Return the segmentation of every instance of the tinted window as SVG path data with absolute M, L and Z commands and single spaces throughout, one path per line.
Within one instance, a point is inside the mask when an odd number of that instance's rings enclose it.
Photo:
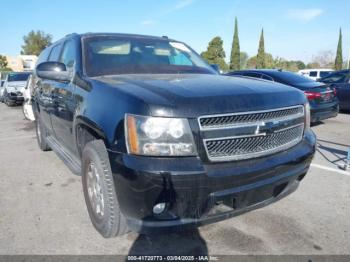
M 341 83 L 346 81 L 347 77 L 348 74 L 346 73 L 336 72 L 338 73 L 333 73 L 326 77 L 321 79 L 320 81 L 326 83 Z
M 246 72 L 248 73 L 244 73 L 243 75 L 248 77 L 257 78 L 261 78 L 261 74 L 250 72 Z
M 36 64 L 38 65 L 39 64 L 43 62 L 45 62 L 49 59 L 48 58 L 51 48 L 47 48 L 45 49 L 41 52 L 39 56 Z
M 75 45 L 73 40 L 68 40 L 65 44 L 60 58 L 60 62 L 64 63 L 67 66 L 65 67 L 71 68 L 75 65 L 74 64 L 76 58 Z
M 130 38 L 114 36 L 97 36 L 84 39 L 84 55 L 85 61 L 84 65 L 87 75 L 92 76 L 118 74 L 136 74 L 147 73 L 151 74 L 164 73 L 198 73 L 217 74 L 199 55 L 192 51 L 189 47 L 182 43 L 163 39 L 143 38 Z
M 17 81 L 27 81 L 28 77 L 29 77 L 30 73 L 9 73 L 8 78 L 8 82 Z
M 332 71 L 320 71 L 320 77 L 325 77 L 332 73 Z
M 61 50 L 61 46 L 63 46 L 59 44 L 59 45 L 54 46 L 51 51 L 49 58 L 49 61 L 58 61 L 60 54 Z
M 309 76 L 312 77 L 317 77 L 317 71 L 310 71 Z
M 243 76 L 243 72 L 229 72 L 225 75 L 232 76 Z
M 269 72 L 269 75 L 275 79 L 273 80 L 284 83 L 291 85 L 294 85 L 311 83 L 315 83 L 314 81 L 301 75 L 298 75 L 298 74 L 286 71 L 276 71 L 278 70 Z
M 263 79 L 271 81 L 274 81 L 272 77 L 268 76 L 263 74 L 262 76 L 262 80 Z

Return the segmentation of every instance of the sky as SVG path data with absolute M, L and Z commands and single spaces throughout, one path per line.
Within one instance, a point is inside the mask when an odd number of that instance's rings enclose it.
M 343 32 L 343 50 L 344 60 L 348 57 L 350 49 L 350 26 L 349 19 L 350 1 L 346 0 L 278 0 L 215 0 L 108 0 L 62 0 L 58 1 L 32 0 L 23 1 L 19 0 L 0 0 L 0 54 L 7 55 L 19 55 L 23 41 L 23 36 L 32 30 L 41 30 L 52 35 L 55 41 L 69 33 L 104 32 L 134 33 L 160 36 L 165 35 L 177 40 L 184 41 L 199 53 L 206 50 L 209 41 L 216 36 L 223 38 L 227 61 L 230 56 L 235 16 L 238 20 L 239 34 L 241 51 L 246 51 L 251 57 L 257 53 L 259 37 L 262 28 L 264 29 L 265 43 L 265 51 L 273 55 L 292 60 L 301 60 L 305 62 L 310 62 L 313 56 L 322 51 L 331 50 L 335 53 L 338 40 L 340 26 Z

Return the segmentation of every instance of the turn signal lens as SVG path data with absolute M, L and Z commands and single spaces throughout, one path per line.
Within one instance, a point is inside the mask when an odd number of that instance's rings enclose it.
M 136 122 L 135 117 L 131 115 L 127 115 L 127 134 L 129 149 L 130 152 L 134 154 L 138 154 L 139 153 L 139 149 L 137 133 Z

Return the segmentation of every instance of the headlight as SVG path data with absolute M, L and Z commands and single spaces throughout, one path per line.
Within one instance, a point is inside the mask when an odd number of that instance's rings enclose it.
M 304 105 L 305 113 L 305 131 L 309 130 L 310 128 L 311 117 L 310 116 L 310 106 L 308 102 Z
M 140 155 L 165 156 L 192 156 L 197 154 L 191 130 L 187 119 L 175 118 L 153 117 L 149 117 L 127 114 L 125 116 L 125 126 L 126 142 L 128 153 Z

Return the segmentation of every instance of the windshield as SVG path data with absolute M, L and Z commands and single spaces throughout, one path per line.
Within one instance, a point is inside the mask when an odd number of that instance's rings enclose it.
M 216 74 L 216 72 L 197 54 L 186 45 L 180 42 L 175 42 L 165 39 L 135 38 L 137 37 L 129 38 L 113 36 L 97 36 L 84 39 L 84 57 L 85 71 L 88 76 L 94 76 L 118 74 L 146 74 L 197 73 Z
M 30 73 L 9 73 L 8 78 L 8 82 L 17 81 L 27 81 L 28 77 L 29 77 Z

